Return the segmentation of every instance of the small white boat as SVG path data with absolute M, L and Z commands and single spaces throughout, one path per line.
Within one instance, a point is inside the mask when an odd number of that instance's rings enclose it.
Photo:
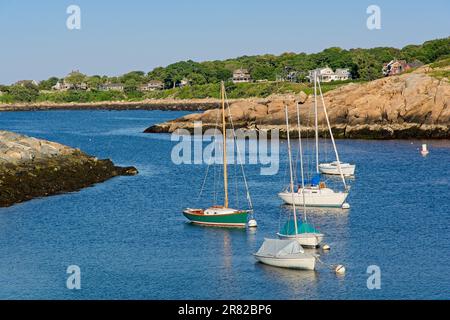
M 348 191 L 335 191 L 331 189 L 326 187 L 316 186 L 306 186 L 304 189 L 300 187 L 297 192 L 293 193 L 287 190 L 279 193 L 279 197 L 287 204 L 294 204 L 299 206 L 303 205 L 309 207 L 341 207 L 345 202 L 348 195 Z
M 429 153 L 428 149 L 427 144 L 423 144 L 422 147 L 422 148 L 421 152 L 422 156 L 427 156 Z
M 356 173 L 355 172 L 356 165 L 352 165 L 352 164 L 334 161 L 334 162 L 329 163 L 325 163 L 319 164 L 319 171 L 324 174 L 331 175 L 340 175 L 342 171 L 343 176 L 352 176 Z M 339 169 L 339 163 L 341 168 Z
M 305 270 L 315 270 L 316 256 L 305 252 L 302 246 L 295 240 L 265 239 L 265 240 L 258 252 L 253 255 L 260 262 L 269 265 L 277 267 L 294 269 Z

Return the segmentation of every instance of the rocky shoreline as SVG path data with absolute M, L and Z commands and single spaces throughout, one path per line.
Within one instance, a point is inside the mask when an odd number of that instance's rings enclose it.
M 133 167 L 116 167 L 110 159 L 100 160 L 75 149 L 59 144 L 6 131 L 0 131 L 0 207 L 6 207 L 35 198 L 76 191 L 121 175 L 134 175 L 138 173 L 137 169 Z
M 414 123 L 406 124 L 365 125 L 347 126 L 349 125 L 336 125 L 332 126 L 333 136 L 337 139 L 355 139 L 378 140 L 403 139 L 450 139 L 450 126 L 442 125 L 426 125 Z M 279 139 L 287 139 L 287 133 L 285 125 L 257 125 L 253 123 L 238 123 L 234 129 L 240 129 L 244 135 L 250 136 L 254 132 L 257 137 L 261 137 L 270 139 L 272 135 L 273 130 L 277 130 Z M 172 131 L 171 124 L 158 124 L 148 128 L 143 132 L 148 133 L 172 133 L 184 129 L 191 134 L 194 132 L 194 128 L 191 124 L 183 125 L 176 124 L 176 129 Z M 315 132 L 313 127 L 302 127 L 302 134 L 305 138 L 314 136 Z M 324 138 L 329 138 L 328 128 L 321 126 L 319 128 L 319 137 Z M 298 131 L 294 124 L 290 131 L 290 138 L 298 138 Z M 202 132 L 215 128 L 215 125 L 202 125 Z
M 77 103 L 54 103 L 50 102 L 28 103 L 0 104 L 0 112 L 27 111 L 65 110 L 150 110 L 173 111 L 203 111 L 216 108 L 220 101 L 216 99 L 192 99 L 188 100 L 172 99 L 149 99 L 141 101 L 107 101 L 99 102 Z M 243 100 L 232 100 L 229 102 L 241 101 Z M 254 99 L 247 99 L 253 101 Z
M 352 83 L 326 93 L 324 99 L 335 138 L 368 139 L 450 139 L 450 84 L 448 78 L 436 78 L 434 75 L 436 71 L 450 70 L 450 66 L 437 69 L 426 66 L 412 72 L 360 84 Z M 273 129 L 279 130 L 280 139 L 286 137 L 285 126 L 285 108 L 287 105 L 291 124 L 295 124 L 297 120 L 296 113 L 298 103 L 300 107 L 300 116 L 303 122 L 304 130 L 312 132 L 312 127 L 314 111 L 314 98 L 302 92 L 297 95 L 271 96 L 265 99 L 230 102 L 230 116 L 233 120 L 235 128 L 265 133 Z M 220 119 L 220 109 L 214 109 L 199 113 L 192 114 L 170 121 L 154 125 L 145 130 L 146 133 L 171 133 L 184 128 L 191 133 L 194 129 L 194 122 L 201 122 L 203 130 L 216 127 L 217 119 Z M 319 100 L 319 115 L 320 133 L 322 137 L 327 136 L 325 116 Z M 297 135 L 293 127 L 293 136 Z

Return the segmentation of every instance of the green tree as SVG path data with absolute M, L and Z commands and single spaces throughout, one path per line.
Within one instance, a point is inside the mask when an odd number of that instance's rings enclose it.
M 77 71 L 72 71 L 65 79 L 65 81 L 70 84 L 77 86 L 79 86 L 84 82 L 86 81 L 86 75 L 83 74 Z
M 57 77 L 50 77 L 49 79 L 41 81 L 38 86 L 38 89 L 41 90 L 51 90 L 53 86 L 55 86 L 59 80 Z
M 131 79 L 131 78 L 127 80 L 124 85 L 124 89 L 125 93 L 129 94 L 131 93 L 135 93 L 137 90 L 138 86 L 138 82 L 134 79 Z
M 8 87 L 7 92 L 9 94 L 10 94 L 14 101 L 23 102 L 35 102 L 39 95 L 39 90 L 37 86 L 33 85 L 29 85 L 23 86 L 19 85 L 16 85 Z
M 373 80 L 378 78 L 382 76 L 382 62 L 376 60 L 375 57 L 365 51 L 360 50 L 360 51 L 354 53 L 352 60 L 353 64 L 352 69 L 352 76 L 355 78 L 359 78 L 363 80 Z
M 92 89 L 97 90 L 102 83 L 104 83 L 103 79 L 99 76 L 97 75 L 95 76 L 87 77 L 86 82 L 89 88 Z

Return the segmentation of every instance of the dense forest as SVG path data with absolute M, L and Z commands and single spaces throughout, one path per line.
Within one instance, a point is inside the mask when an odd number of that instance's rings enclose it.
M 52 87 L 61 79 L 54 77 L 42 81 L 37 85 L 31 83 L 0 86 L 0 103 L 52 101 L 57 102 L 82 102 L 116 100 L 139 100 L 147 98 L 205 98 L 218 96 L 218 83 L 226 80 L 230 98 L 240 98 L 256 96 L 267 96 L 274 93 L 308 91 L 307 77 L 308 71 L 319 67 L 346 68 L 350 69 L 354 81 L 369 81 L 382 77 L 383 64 L 394 59 L 401 59 L 411 63 L 429 64 L 450 57 L 450 37 L 446 38 L 428 41 L 420 45 L 409 45 L 401 49 L 382 47 L 367 49 L 354 49 L 346 50 L 336 47 L 326 49 L 321 52 L 312 54 L 300 53 L 285 53 L 279 56 L 271 55 L 246 56 L 220 61 L 195 62 L 191 60 L 179 62 L 163 67 L 158 67 L 147 73 L 140 71 L 133 71 L 117 77 L 98 76 L 87 76 L 79 72 L 74 72 L 64 78 L 65 82 L 73 84 L 77 89 L 83 82 L 89 90 L 78 89 L 61 92 L 50 91 Z M 229 81 L 234 70 L 239 68 L 248 69 L 253 80 L 263 80 L 267 82 L 233 84 Z M 166 90 L 143 92 L 138 90 L 139 86 L 151 80 L 163 81 Z M 123 91 L 100 91 L 99 86 L 106 83 L 117 83 L 123 85 Z M 188 80 L 189 86 L 181 88 L 178 87 L 182 80 Z M 327 84 L 326 89 L 331 89 L 341 83 Z M 283 81 L 290 75 L 290 82 Z

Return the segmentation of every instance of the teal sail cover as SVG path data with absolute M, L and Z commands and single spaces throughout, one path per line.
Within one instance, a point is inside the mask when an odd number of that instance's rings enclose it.
M 288 220 L 285 224 L 280 230 L 280 234 L 285 235 L 295 235 L 295 224 L 294 220 Z M 299 234 L 304 233 L 320 233 L 310 224 L 302 222 L 298 222 L 297 224 L 298 232 Z

